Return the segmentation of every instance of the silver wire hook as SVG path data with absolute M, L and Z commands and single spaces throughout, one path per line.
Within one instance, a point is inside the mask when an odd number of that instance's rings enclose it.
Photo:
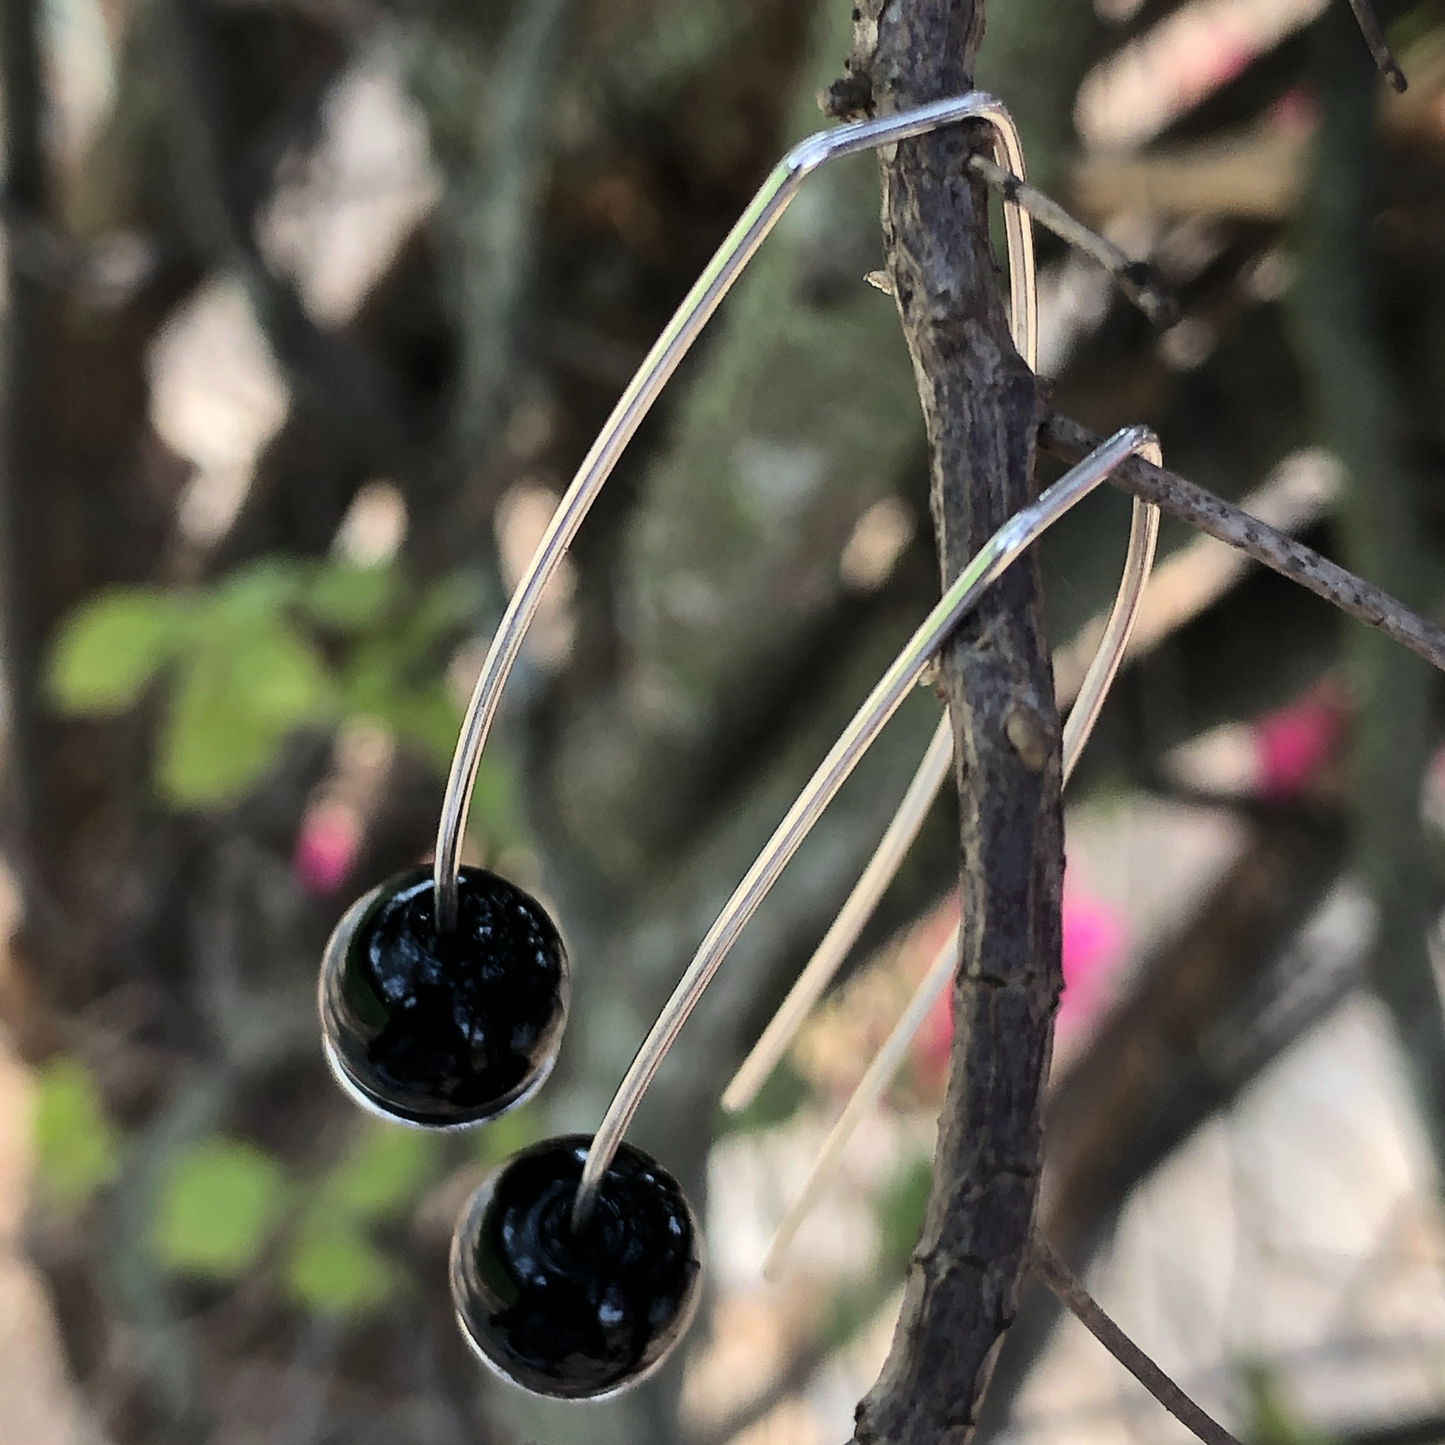
M 948 774 L 953 754 L 951 721 L 945 712 L 892 820 L 850 894 L 784 1000 L 725 1089 L 721 1099 L 723 1110 L 735 1114 L 747 1108 L 783 1057 L 801 1025 L 825 991 L 875 911 L 915 839 Z
M 574 1228 L 585 1228 L 602 1178 L 644 1094 L 680 1030 L 741 931 L 811 828 L 957 625 L 988 588 L 1042 533 L 1103 481 L 1126 458 L 1158 443 L 1150 429 L 1140 426 L 1120 430 L 1034 502 L 1018 512 L 994 533 L 951 585 L 870 694 L 804 788 L 714 922 L 627 1071 L 590 1146 L 572 1211 Z
M 724 1091 L 721 1102 L 724 1111 L 736 1114 L 750 1105 L 848 955 L 899 869 L 946 778 L 952 758 L 952 735 L 949 717 L 943 716 L 898 809 L 850 895 L 783 1002 Z M 1135 498 L 1123 574 L 1105 631 L 1078 691 L 1063 731 L 1063 777 L 1067 780 L 1087 740 L 1123 656 L 1152 566 L 1159 525 L 1159 508 Z
M 622 395 L 582 463 L 518 583 L 491 642 L 460 729 L 439 819 L 433 871 L 438 930 L 450 931 L 456 923 L 458 873 L 467 816 L 482 749 L 496 713 L 503 688 L 546 588 L 619 456 L 701 330 L 808 176 L 828 161 L 926 134 L 948 125 L 976 119 L 993 127 L 995 160 L 1022 178 L 1024 162 L 1016 126 L 1000 101 L 985 92 L 971 92 L 893 115 L 850 123 L 814 135 L 795 145 L 772 171 L 672 317 Z M 1011 327 L 1016 348 L 1032 370 L 1038 360 L 1032 228 L 1026 212 L 1012 201 L 1005 206 L 1010 261 Z
M 874 1058 L 823 1143 L 803 1187 L 778 1224 L 763 1265 L 764 1277 L 774 1279 L 783 1257 L 801 1225 L 837 1169 L 847 1143 L 864 1115 L 875 1106 L 896 1076 L 912 1039 L 957 970 L 961 945 L 961 922 L 935 957 L 897 1023 Z M 1062 747 L 1064 784 L 1069 780 L 1124 656 L 1140 610 L 1157 542 L 1159 509 L 1136 498 L 1132 512 L 1129 548 L 1123 578 L 1099 646 L 1065 726 Z M 1163 464 L 1159 444 L 1152 436 L 1136 450 L 1157 466 Z

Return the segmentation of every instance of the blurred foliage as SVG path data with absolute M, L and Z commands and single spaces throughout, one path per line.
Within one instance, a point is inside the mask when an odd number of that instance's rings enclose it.
M 1274 1373 L 1262 1365 L 1252 1365 L 1244 1371 L 1243 1379 L 1248 1395 L 1248 1413 L 1246 1427 L 1241 1433 L 1248 1445 L 1332 1445 L 1333 1437 L 1313 1427 L 1299 1417 L 1285 1398 Z
M 736 1114 L 729 1114 L 720 1109 L 715 1111 L 714 1134 L 719 1137 L 732 1132 L 753 1132 L 774 1127 L 786 1122 L 814 1093 L 809 1082 L 785 1057 L 766 1079 L 749 1106 Z
M 331 1213 L 360 1221 L 372 1222 L 393 1219 L 418 1197 L 438 1168 L 442 1141 L 435 1135 L 367 1119 L 352 1149 L 322 1181 L 318 1191 L 318 1203 Z
M 827 1354 L 843 1347 L 874 1321 L 900 1279 L 920 1235 L 932 1182 L 932 1159 L 921 1156 L 906 1164 L 889 1182 L 875 1201 L 875 1216 L 879 1232 L 879 1257 L 868 1279 L 847 1284 L 833 1293 L 823 1314 L 818 1334 L 819 1347 Z
M 175 808 L 218 807 L 240 800 L 272 768 L 287 737 L 304 727 L 328 727 L 347 717 L 375 718 L 442 771 L 448 766 L 461 716 L 445 687 L 442 650 L 476 617 L 477 589 L 460 576 L 422 586 L 408 581 L 394 563 L 363 567 L 336 559 L 317 565 L 272 558 L 250 564 L 207 587 L 180 592 L 150 587 L 110 588 L 77 607 L 60 627 L 50 652 L 46 691 L 57 710 L 72 715 L 108 715 L 130 710 L 158 680 L 165 694 L 154 769 L 160 797 Z M 478 818 L 503 837 L 515 833 L 515 812 L 505 769 L 491 767 L 477 801 Z
M 219 1281 L 235 1279 L 255 1265 L 282 1215 L 289 1190 L 279 1163 L 251 1143 L 212 1135 L 180 1148 L 168 1161 L 156 1205 L 151 1234 L 152 1249 L 161 1263 L 178 1272 Z
M 376 1248 L 353 1221 L 330 1218 L 319 1210 L 308 1213 L 287 1262 L 286 1276 L 289 1293 L 297 1302 L 315 1313 L 342 1316 L 358 1315 L 387 1303 L 405 1278 L 395 1265 Z
M 889 1183 L 878 1199 L 877 1214 L 884 1268 L 896 1275 L 904 1269 L 920 1235 L 932 1183 L 932 1160 L 927 1157 L 919 1157 L 910 1162 Z
M 293 1300 L 314 1312 L 337 1315 L 358 1314 L 387 1302 L 405 1277 L 369 1238 L 368 1227 L 397 1219 L 419 1199 L 440 1168 L 443 1143 L 437 1136 L 365 1119 L 347 1153 L 320 1181 L 304 1210 L 286 1263 L 286 1285 Z
M 366 1120 L 343 1157 L 313 1185 L 288 1182 L 281 1162 L 253 1144 L 219 1136 L 205 1137 L 177 1151 L 169 1161 L 157 1199 L 150 1241 L 157 1259 L 173 1272 L 214 1281 L 232 1281 L 254 1268 L 289 1216 L 296 1221 L 285 1251 L 283 1274 L 286 1293 L 299 1305 L 318 1314 L 350 1315 L 378 1306 L 391 1297 L 405 1276 L 369 1236 L 373 1227 L 395 1221 L 415 1205 L 442 1166 L 442 1141 L 434 1136 Z
M 35 1074 L 32 1126 L 36 1170 L 42 1189 L 50 1199 L 68 1209 L 79 1208 L 116 1175 L 120 1162 L 119 1134 L 106 1115 L 96 1083 L 84 1063 L 71 1056 L 60 1056 L 43 1065 Z
M 543 1110 L 537 1104 L 528 1104 L 489 1122 L 485 1128 L 473 1131 L 476 1160 L 488 1168 L 499 1165 L 517 1153 L 546 1137 L 552 1132 L 548 1127 Z

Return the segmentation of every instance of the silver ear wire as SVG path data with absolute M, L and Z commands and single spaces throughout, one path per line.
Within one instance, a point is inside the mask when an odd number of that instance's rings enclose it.
M 727 1113 L 739 1113 L 750 1105 L 787 1050 L 802 1023 L 824 993 L 876 909 L 918 833 L 947 776 L 954 752 L 951 721 L 945 712 L 903 800 L 853 890 L 779 1008 L 725 1090 L 720 1103 Z
M 1002 102 L 983 92 L 971 92 L 894 115 L 850 123 L 811 136 L 794 147 L 772 171 L 652 347 L 584 459 L 519 581 L 494 635 L 463 720 L 440 813 L 434 863 L 437 927 L 447 933 L 456 926 L 458 872 L 467 816 L 482 749 L 496 713 L 503 688 L 546 587 L 620 455 L 693 342 L 809 174 L 828 161 L 926 134 L 948 125 L 976 119 L 992 126 L 996 162 L 1022 177 L 1024 161 L 1016 128 Z M 1010 201 L 1005 210 L 1009 246 L 1012 326 L 1016 346 L 1031 368 L 1037 362 L 1032 225 L 1019 204 Z
M 785 1000 L 723 1094 L 722 1107 L 733 1114 L 748 1107 L 850 951 L 907 854 L 948 772 L 953 750 L 950 724 L 943 718 L 896 813 L 854 889 Z M 1037 289 L 1030 217 L 1010 208 L 1010 326 L 1016 348 L 1031 370 L 1037 367 Z M 994 121 L 998 149 L 1012 155 L 1016 177 L 1025 178 L 1023 151 L 1011 118 L 1000 108 Z
M 895 1026 L 868 1067 L 821 1146 L 801 1191 L 785 1212 L 776 1229 L 761 1270 L 765 1279 L 775 1280 L 784 1257 L 800 1227 L 836 1171 L 847 1144 L 862 1119 L 883 1095 L 901 1067 L 910 1043 L 957 970 L 960 954 L 960 930 L 955 926 L 945 944 L 938 951 Z
M 925 670 L 935 653 L 991 584 L 1056 521 L 1094 489 L 1127 457 L 1158 446 L 1153 433 L 1143 426 L 1118 431 L 1028 507 L 1015 514 L 989 539 L 956 579 L 878 683 L 806 785 L 713 924 L 631 1064 L 589 1148 L 572 1213 L 575 1228 L 585 1227 L 599 1184 L 647 1088 L 691 1012 L 743 928 L 824 809 Z
M 948 774 L 953 751 L 950 719 L 943 717 L 898 810 L 855 887 L 786 998 L 721 1096 L 724 1110 L 733 1114 L 748 1108 L 850 952 L 898 870 Z M 1103 636 L 1078 691 L 1064 728 L 1062 751 L 1065 782 L 1071 774 L 1123 658 L 1151 569 L 1157 540 L 1160 511 L 1154 505 L 1135 498 L 1123 576 Z
M 779 1223 L 764 1261 L 763 1276 L 773 1280 L 796 1233 L 836 1170 L 847 1143 L 862 1118 L 878 1103 L 898 1073 L 914 1035 L 946 988 L 958 965 L 961 936 L 961 924 L 931 963 L 900 1018 L 864 1074 L 818 1152 L 804 1186 Z M 1069 780 L 1124 656 L 1141 607 L 1157 541 L 1159 510 L 1135 498 L 1124 575 L 1098 649 L 1078 693 L 1064 729 L 1062 771 L 1065 784 Z M 1157 466 L 1163 463 L 1158 441 L 1151 437 L 1137 451 Z

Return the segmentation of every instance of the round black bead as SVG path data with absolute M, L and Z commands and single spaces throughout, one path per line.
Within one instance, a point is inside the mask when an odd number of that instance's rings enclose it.
M 503 1377 L 535 1393 L 558 1398 L 587 1399 L 613 1394 L 639 1382 L 661 1363 L 686 1330 L 697 1305 L 701 1272 L 698 1226 L 677 1181 L 641 1151 L 623 1142 L 601 1183 L 594 1211 L 586 1226 L 574 1233 L 571 1212 L 590 1139 L 584 1135 L 547 1140 L 517 1155 L 480 1185 L 464 1212 L 451 1247 L 451 1282 L 459 1323 L 478 1355 Z
M 436 931 L 432 871 L 420 868 L 395 877 L 357 901 L 337 925 L 322 960 L 320 1006 L 325 1053 L 339 1081 L 361 1105 L 390 1118 L 425 1127 L 456 1128 L 484 1121 L 523 1101 L 544 1081 L 556 1058 L 569 998 L 569 966 L 558 931 L 540 904 L 523 890 L 484 869 L 464 867 L 459 876 L 457 926 L 445 935 Z

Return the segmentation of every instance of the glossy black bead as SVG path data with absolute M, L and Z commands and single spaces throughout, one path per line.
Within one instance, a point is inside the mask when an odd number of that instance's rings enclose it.
M 357 901 L 337 925 L 323 959 L 320 988 L 323 1041 L 335 1076 L 360 1104 L 389 1118 L 425 1127 L 459 1128 L 492 1118 L 528 1097 L 549 1074 L 560 1042 L 569 996 L 569 965 L 558 931 L 540 904 L 521 889 L 484 869 L 465 867 L 459 877 L 457 927 L 449 933 L 437 934 L 431 870 L 419 869 L 397 876 Z
M 675 1179 L 641 1151 L 623 1142 L 601 1185 L 593 1215 L 582 1231 L 572 1231 L 571 1212 L 590 1139 L 584 1135 L 547 1140 L 517 1155 L 480 1185 L 464 1212 L 452 1245 L 451 1281 L 459 1322 L 478 1355 L 502 1376 L 534 1393 L 571 1400 L 604 1397 L 637 1383 L 660 1364 L 687 1329 L 696 1307 L 701 1275 L 699 1230 L 690 1206 Z

